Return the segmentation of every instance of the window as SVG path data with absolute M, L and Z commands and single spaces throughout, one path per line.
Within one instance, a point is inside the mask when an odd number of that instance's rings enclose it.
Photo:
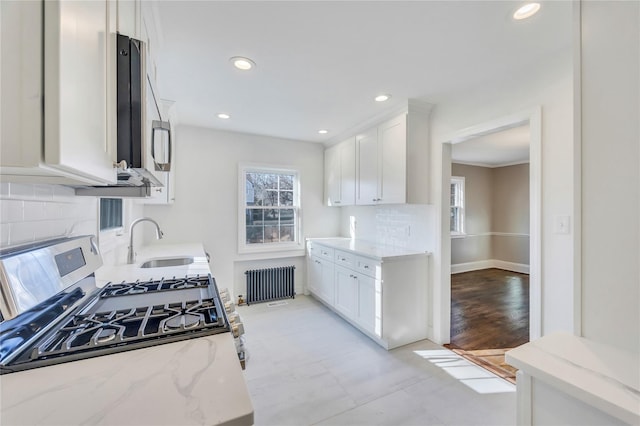
M 243 194 L 241 209 L 243 218 L 240 222 L 240 251 L 254 251 L 299 248 L 299 219 L 298 172 L 294 170 L 263 168 L 241 167 L 241 185 L 240 190 Z
M 123 199 L 104 198 L 100 198 L 100 231 L 103 231 L 122 228 L 123 224 Z
M 450 204 L 450 231 L 452 236 L 460 235 L 464 235 L 465 229 L 465 216 L 464 212 L 465 190 L 465 177 L 451 177 Z

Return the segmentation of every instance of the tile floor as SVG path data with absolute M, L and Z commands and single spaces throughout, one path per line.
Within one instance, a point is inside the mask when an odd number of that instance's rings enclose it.
M 383 349 L 331 311 L 311 297 L 297 296 L 284 304 L 270 308 L 266 303 L 238 308 L 246 329 L 247 365 L 245 376 L 254 406 L 256 425 L 466 425 L 515 425 L 516 394 L 514 386 L 446 349 L 426 340 L 389 351 Z

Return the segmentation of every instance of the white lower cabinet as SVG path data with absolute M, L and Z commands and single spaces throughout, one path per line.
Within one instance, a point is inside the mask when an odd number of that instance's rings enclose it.
M 308 262 L 308 289 L 312 294 L 328 304 L 334 304 L 334 289 L 333 282 L 334 266 L 332 262 L 318 256 L 310 256 Z
M 357 277 L 358 287 L 357 313 L 356 320 L 358 324 L 368 332 L 373 334 L 378 337 L 381 337 L 381 282 L 372 277 L 362 276 Z
M 427 338 L 428 330 L 427 270 L 428 264 L 428 254 L 424 253 L 376 259 L 353 251 L 340 250 L 311 241 L 308 244 L 308 267 L 307 288 L 311 294 L 386 349 L 390 349 Z
M 357 317 L 358 309 L 358 282 L 353 270 L 339 266 L 335 266 L 334 278 L 335 292 L 335 301 L 334 308 L 349 318 L 354 319 Z

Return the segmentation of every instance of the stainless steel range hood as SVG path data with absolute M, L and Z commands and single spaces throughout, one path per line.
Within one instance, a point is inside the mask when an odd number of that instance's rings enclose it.
M 130 169 L 118 171 L 118 185 L 105 186 L 75 187 L 75 194 L 79 196 L 89 196 L 127 198 L 136 198 L 149 197 L 151 193 L 151 187 L 160 187 L 164 186 L 158 181 L 154 175 L 145 169 Z

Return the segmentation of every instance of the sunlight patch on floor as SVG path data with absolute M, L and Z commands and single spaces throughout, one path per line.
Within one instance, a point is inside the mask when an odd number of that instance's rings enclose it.
M 515 392 L 516 386 L 490 372 L 466 360 L 462 357 L 447 349 L 439 349 L 437 350 L 418 350 L 414 351 L 415 354 L 427 360 L 478 393 L 484 394 L 491 393 L 498 393 Z

